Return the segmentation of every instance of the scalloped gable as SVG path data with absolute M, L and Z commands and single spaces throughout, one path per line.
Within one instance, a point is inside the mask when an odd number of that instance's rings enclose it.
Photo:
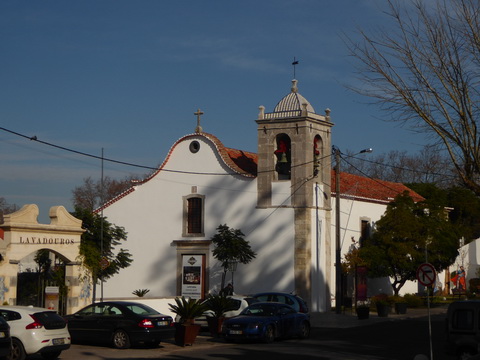
M 97 213 L 126 196 L 130 193 L 135 191 L 135 185 L 140 185 L 149 181 L 164 169 L 171 155 L 178 144 L 190 138 L 202 136 L 211 141 L 215 146 L 221 158 L 228 167 L 235 172 L 240 175 L 251 178 L 255 178 L 257 173 L 257 154 L 250 152 L 229 148 L 225 147 L 221 141 L 215 136 L 211 134 L 202 132 L 186 135 L 175 142 L 170 149 L 165 159 L 159 168 L 143 180 L 131 181 L 134 185 L 112 199 L 108 201 L 102 206 L 95 210 Z

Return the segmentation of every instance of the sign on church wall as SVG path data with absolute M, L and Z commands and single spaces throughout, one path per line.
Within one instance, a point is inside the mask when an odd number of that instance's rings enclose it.
M 202 299 L 204 294 L 203 288 L 204 284 L 204 255 L 182 255 L 182 296 L 198 299 Z

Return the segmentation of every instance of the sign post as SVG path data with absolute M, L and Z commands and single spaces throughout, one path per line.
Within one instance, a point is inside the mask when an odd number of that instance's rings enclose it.
M 436 276 L 436 271 L 432 264 L 428 263 L 422 263 L 418 268 L 416 273 L 417 279 L 420 283 L 426 287 L 431 286 L 435 284 Z M 430 302 L 430 295 L 427 289 L 427 302 L 428 316 L 429 330 L 430 352 L 430 360 L 433 360 L 432 333 L 431 325 Z

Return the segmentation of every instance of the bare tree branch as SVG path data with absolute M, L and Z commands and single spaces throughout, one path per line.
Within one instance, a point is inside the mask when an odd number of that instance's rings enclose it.
M 359 29 L 360 42 L 349 37 L 345 39 L 352 55 L 357 62 L 358 77 L 361 81 L 362 86 L 348 86 L 353 90 L 370 98 L 389 114 L 389 120 L 399 122 L 413 131 L 425 133 L 436 144 L 440 144 L 447 153 L 463 184 L 480 196 L 480 169 L 479 134 L 477 124 L 479 119 L 480 89 L 480 2 L 473 0 L 437 0 L 428 2 L 421 0 L 388 0 L 388 9 L 386 13 L 392 20 L 393 31 L 389 29 L 371 34 Z

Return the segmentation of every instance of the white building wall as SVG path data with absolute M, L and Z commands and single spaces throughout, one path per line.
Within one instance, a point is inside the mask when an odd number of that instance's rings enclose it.
M 175 240 L 210 239 L 216 232 L 216 228 L 221 224 L 226 224 L 232 228 L 240 229 L 246 236 L 257 256 L 250 264 L 239 264 L 234 276 L 236 293 L 251 293 L 267 290 L 294 291 L 293 259 L 294 253 L 293 209 L 286 208 L 256 209 L 257 196 L 255 179 L 232 174 L 217 155 L 213 144 L 200 135 L 179 142 L 170 154 L 164 170 L 145 183 L 136 187 L 136 190 L 105 209 L 104 214 L 110 222 L 124 227 L 128 234 L 128 241 L 121 246 L 130 250 L 134 260 L 131 266 L 123 270 L 104 284 L 104 297 L 129 297 L 135 289 L 150 288 L 149 296 L 155 297 L 176 296 L 176 246 L 171 243 Z M 192 187 L 196 187 L 196 193 L 205 196 L 205 238 L 182 237 L 183 208 L 183 196 L 192 194 Z M 219 291 L 222 270 L 210 256 L 210 290 Z M 197 140 L 201 144 L 199 153 L 192 154 L 188 147 L 192 140 Z M 227 282 L 231 278 L 228 273 Z

